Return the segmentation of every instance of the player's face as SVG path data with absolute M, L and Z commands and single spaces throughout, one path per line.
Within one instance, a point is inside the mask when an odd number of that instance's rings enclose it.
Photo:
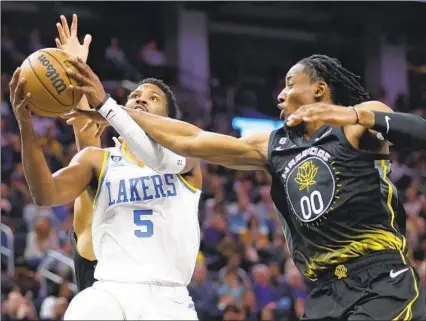
M 313 82 L 308 74 L 305 73 L 303 64 L 295 64 L 288 72 L 286 76 L 286 86 L 280 93 L 277 98 L 278 102 L 278 107 L 280 110 L 280 119 L 286 119 L 300 107 L 307 104 L 312 104 L 318 102 L 315 97 L 318 97 L 318 88 L 323 86 L 324 82 Z
M 146 83 L 142 85 L 137 88 L 129 95 L 128 100 L 125 107 L 148 112 L 154 114 L 161 116 L 167 116 L 167 100 L 166 96 L 162 90 L 157 86 L 153 84 Z

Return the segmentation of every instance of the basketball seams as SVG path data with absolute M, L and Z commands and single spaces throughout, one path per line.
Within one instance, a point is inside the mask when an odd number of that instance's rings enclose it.
M 58 100 L 56 96 L 48 89 L 39 76 L 36 71 L 33 67 L 30 57 L 27 58 L 29 65 L 32 71 L 35 76 L 50 95 L 52 97 L 57 101 L 60 105 L 68 107 L 72 107 L 74 105 L 72 104 L 70 105 L 62 103 L 62 102 Z M 73 96 L 73 101 L 74 99 L 74 94 Z
M 58 116 L 64 113 L 64 112 L 68 112 L 71 108 L 66 109 L 68 110 L 62 111 L 54 111 L 46 109 L 43 108 L 36 104 L 32 101 L 30 101 L 29 104 L 34 106 L 36 108 L 41 110 L 42 111 L 47 112 L 53 114 L 58 114 Z
M 50 56 L 58 62 L 61 67 L 62 67 L 67 78 L 70 84 L 71 82 L 71 80 L 69 76 L 66 72 L 66 69 L 62 66 L 62 62 L 61 62 L 54 56 L 50 53 L 46 51 L 42 50 L 38 50 L 41 52 L 45 53 Z M 72 104 L 70 105 L 74 106 L 75 97 L 75 93 L 73 92 L 71 93 L 73 93 L 72 98 L 73 96 Z M 60 52 L 59 50 L 58 52 Z

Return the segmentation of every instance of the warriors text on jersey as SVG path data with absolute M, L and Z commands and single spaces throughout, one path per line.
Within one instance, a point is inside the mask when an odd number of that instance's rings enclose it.
M 159 174 L 146 166 L 142 167 L 130 161 L 126 154 L 126 145 L 106 150 L 94 203 L 94 213 L 92 227 L 93 248 L 98 262 L 95 272 L 95 279 L 123 282 L 155 283 L 161 285 L 187 285 L 191 279 L 199 248 L 200 236 L 198 221 L 198 207 L 200 191 L 188 184 L 182 176 L 173 174 Z
M 315 280 L 328 269 L 337 267 L 347 261 L 372 252 L 384 250 L 399 251 L 402 259 L 405 263 L 405 239 L 400 233 L 396 223 L 397 191 L 388 178 L 390 167 L 388 156 L 356 150 L 348 142 L 341 127 L 322 126 L 308 142 L 302 136 L 290 131 L 285 126 L 271 133 L 268 153 L 269 169 L 273 177 L 271 195 L 277 210 L 294 262 L 305 277 Z

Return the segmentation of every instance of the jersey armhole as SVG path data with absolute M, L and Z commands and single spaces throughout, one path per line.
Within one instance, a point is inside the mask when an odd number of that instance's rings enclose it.
M 269 172 L 272 176 L 273 172 L 272 155 L 274 142 L 276 134 L 279 129 L 275 129 L 277 130 L 272 131 L 269 137 L 268 143 L 267 160 L 267 164 L 266 168 L 268 172 Z
M 382 154 L 369 152 L 357 149 L 351 144 L 346 136 L 344 131 L 344 127 L 339 127 L 336 132 L 336 136 L 337 136 L 340 143 L 347 149 L 354 154 L 355 154 L 365 159 L 370 160 L 379 160 L 383 159 L 385 160 L 390 159 L 390 155 L 386 154 Z
M 108 149 L 104 149 L 104 156 L 103 160 L 97 181 L 97 186 L 95 190 L 93 190 L 97 192 L 93 195 L 95 195 L 93 199 L 93 209 L 95 209 L 97 204 L 97 200 L 100 194 L 105 177 L 108 169 L 109 158 L 110 153 Z

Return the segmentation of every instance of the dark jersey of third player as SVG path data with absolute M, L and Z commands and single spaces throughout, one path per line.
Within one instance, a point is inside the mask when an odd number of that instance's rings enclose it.
M 70 231 L 70 240 L 72 248 L 76 279 L 78 291 L 80 292 L 86 288 L 92 286 L 95 281 L 94 274 L 95 268 L 98 261 L 91 261 L 84 258 L 80 255 L 77 249 L 77 237 L 73 227 Z
M 322 126 L 307 142 L 296 130 L 290 130 L 284 126 L 271 133 L 268 153 L 269 167 L 273 180 L 271 195 L 281 221 L 288 245 L 295 263 L 304 276 L 315 281 L 327 270 L 335 268 L 336 275 L 345 273 L 344 263 L 350 260 L 375 251 L 391 250 L 398 251 L 405 263 L 406 240 L 400 232 L 396 222 L 398 203 L 397 191 L 388 178 L 390 170 L 390 162 L 387 155 L 381 155 L 355 149 L 348 141 L 341 127 Z

